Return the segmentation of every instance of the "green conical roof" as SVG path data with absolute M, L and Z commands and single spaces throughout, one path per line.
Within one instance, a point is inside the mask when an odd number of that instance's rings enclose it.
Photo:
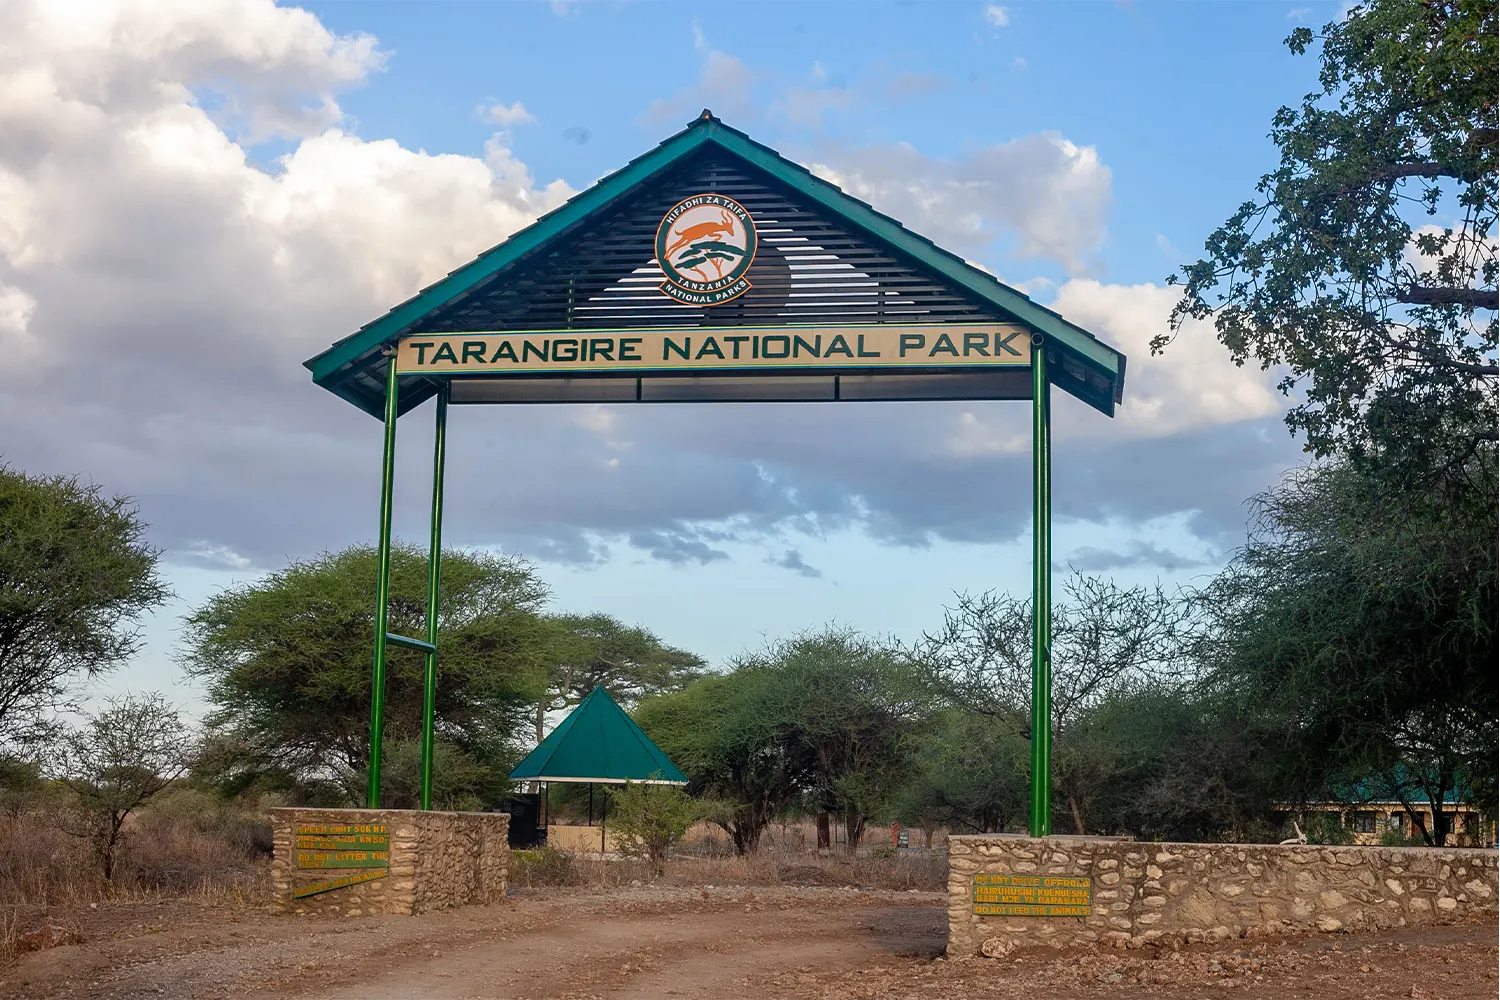
M 608 783 L 645 782 L 669 784 L 687 784 L 686 777 L 601 687 L 596 687 L 510 774 L 510 779 L 573 782 Z

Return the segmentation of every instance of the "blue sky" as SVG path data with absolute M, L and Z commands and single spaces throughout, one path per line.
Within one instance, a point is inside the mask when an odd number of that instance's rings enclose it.
M 704 61 L 695 38 L 742 61 L 753 76 L 748 115 L 733 106 L 713 110 L 788 155 L 816 154 L 821 144 L 909 143 L 933 158 L 951 158 L 979 146 L 1035 132 L 1059 131 L 1075 142 L 1097 147 L 1114 176 L 1114 200 L 1101 275 L 1119 282 L 1158 281 L 1251 191 L 1276 152 L 1266 136 L 1275 109 L 1316 88 L 1316 61 L 1290 55 L 1281 41 L 1297 24 L 1335 15 L 1336 4 L 1302 7 L 1269 3 L 1166 4 L 1066 3 L 1006 5 L 1003 28 L 986 16 L 993 3 L 570 4 L 556 14 L 548 4 L 342 3 L 308 4 L 330 28 L 374 33 L 391 54 L 387 69 L 341 102 L 363 136 L 388 136 L 429 151 L 478 151 L 494 129 L 474 112 L 486 100 L 521 101 L 538 123 L 514 129 L 514 150 L 542 178 L 560 177 L 581 188 L 681 126 L 692 114 L 651 113 L 652 105 L 692 89 Z M 822 114 L 819 129 L 764 113 L 794 89 L 847 95 L 848 106 Z M 984 261 L 995 267 L 1009 263 L 999 245 Z M 1058 269 L 1040 261 L 1034 270 L 1059 279 Z M 1181 253 L 1163 251 L 1159 234 Z
M 672 133 L 704 107 L 1015 284 L 1130 354 L 1127 404 L 1112 422 L 1066 399 L 1057 408 L 1058 560 L 1134 582 L 1188 583 L 1212 571 L 1244 533 L 1243 500 L 1298 460 L 1270 374 L 1232 368 L 1206 328 L 1190 328 L 1163 360 L 1142 350 L 1173 302 L 1161 281 L 1246 197 L 1276 154 L 1266 137 L 1273 112 L 1316 86 L 1316 57 L 1291 57 L 1281 42 L 1294 26 L 1338 17 L 1336 4 L 636 3 L 205 3 L 188 12 L 127 4 L 87 25 L 26 25 L 37 71 L 52 75 L 54 95 L 0 116 L 24 142 L 0 149 L 0 166 L 22 180 L 21 214 L 0 228 L 0 334 L 35 356 L 25 377 L 0 380 L 0 414 L 20 431 L 6 459 L 27 470 L 78 472 L 139 500 L 179 598 L 147 622 L 147 648 L 100 690 L 164 688 L 185 705 L 199 702 L 172 662 L 179 615 L 213 591 L 314 553 L 374 537 L 380 426 L 309 384 L 299 362 Z M 518 551 L 536 560 L 560 610 L 608 610 L 720 662 L 763 639 L 835 619 L 909 640 L 937 624 L 954 591 L 1027 587 L 1030 554 L 1024 403 L 684 408 L 461 409 L 453 421 L 448 542 Z M 396 528 L 403 537 L 424 540 L 430 435 L 425 408 L 401 423 Z

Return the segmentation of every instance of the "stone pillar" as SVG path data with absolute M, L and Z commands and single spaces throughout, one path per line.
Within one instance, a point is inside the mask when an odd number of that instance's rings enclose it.
M 358 916 L 377 914 L 412 914 L 467 905 L 499 902 L 505 895 L 509 867 L 508 814 L 397 810 L 281 808 L 271 810 L 274 849 L 271 912 Z M 387 867 L 299 868 L 296 845 L 298 828 L 384 827 L 389 843 Z M 296 892 L 345 878 L 363 880 L 299 898 Z

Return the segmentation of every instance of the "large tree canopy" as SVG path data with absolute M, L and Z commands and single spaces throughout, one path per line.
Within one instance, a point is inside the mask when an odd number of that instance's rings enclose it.
M 645 700 L 634 716 L 645 732 L 690 779 L 689 792 L 721 800 L 724 807 L 712 817 L 729 835 L 738 854 L 755 852 L 765 827 L 780 813 L 797 802 L 810 778 L 807 759 L 786 745 L 776 710 L 776 679 L 767 671 L 739 670 L 729 674 L 705 677 L 678 692 Z
M 792 806 L 842 813 L 854 844 L 870 814 L 893 805 L 906 777 L 908 757 L 903 741 L 916 720 L 918 690 L 910 680 L 904 657 L 893 646 L 843 628 L 799 634 L 740 659 L 729 674 L 704 677 L 679 692 L 645 700 L 635 714 L 640 725 L 690 779 L 689 790 L 725 800 L 725 809 L 715 816 L 741 854 L 754 851 L 767 824 Z
M 62 706 L 71 682 L 112 669 L 132 656 L 140 644 L 135 622 L 140 614 L 163 601 L 169 593 L 156 575 L 157 552 L 144 541 L 146 529 L 129 498 L 104 496 L 100 488 L 66 476 L 38 477 L 0 466 L 0 746 L 33 742 L 46 734 L 51 710 Z
M 630 708 L 645 697 L 678 690 L 703 674 L 704 661 L 694 653 L 664 644 L 654 633 L 642 627 L 627 625 L 606 614 L 556 615 L 552 620 L 561 636 L 550 662 L 545 694 L 535 707 L 535 733 L 538 743 L 542 739 L 547 713 L 568 709 L 582 701 L 596 686 L 604 688 L 622 707 Z
M 278 773 L 292 780 L 347 778 L 367 766 L 371 647 L 374 625 L 376 568 L 373 548 L 360 547 L 294 564 L 262 580 L 216 594 L 186 620 L 186 671 L 206 682 L 214 709 L 207 720 L 216 763 L 230 774 Z M 539 613 L 547 592 L 528 564 L 513 558 L 454 550 L 444 553 L 438 646 L 440 650 L 436 710 L 438 736 L 467 754 L 500 768 L 511 759 L 529 730 L 530 711 L 541 693 L 559 637 L 558 627 Z M 415 651 L 389 647 L 385 719 L 387 739 L 399 741 L 419 738 L 422 713 L 424 657 Z M 392 551 L 389 629 L 402 635 L 425 636 L 427 553 L 399 544 Z
M 1174 330 L 1186 319 L 1210 317 L 1236 362 L 1285 367 L 1281 390 L 1297 400 L 1286 419 L 1315 455 L 1342 454 L 1444 471 L 1496 436 L 1496 278 L 1497 9 L 1493 0 L 1371 0 L 1322 31 L 1321 91 L 1276 114 L 1270 136 L 1281 150 L 1281 166 L 1261 179 L 1255 196 L 1208 238 L 1206 257 L 1182 268 L 1183 295 L 1172 316 Z M 1299 54 L 1318 39 L 1301 27 L 1286 42 Z
M 1383 477 L 1346 465 L 1319 466 L 1295 472 L 1280 487 L 1257 499 L 1257 529 L 1234 563 L 1200 596 L 1209 626 L 1198 652 L 1221 696 L 1287 739 L 1285 786 L 1289 794 L 1330 793 L 1379 778 L 1403 796 L 1432 805 L 1437 822 L 1423 835 L 1441 845 L 1449 832 L 1442 814 L 1445 798 L 1462 791 L 1493 816 L 1495 807 L 1497 671 L 1500 649 L 1497 639 L 1496 469 L 1492 451 L 1469 459 L 1478 488 L 1456 493 L 1435 482 L 1427 490 L 1393 489 Z

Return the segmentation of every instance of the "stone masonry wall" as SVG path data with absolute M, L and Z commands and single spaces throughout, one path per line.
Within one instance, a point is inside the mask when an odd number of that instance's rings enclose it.
M 393 810 L 282 808 L 271 810 L 274 847 L 271 912 L 335 915 L 410 914 L 499 901 L 506 891 L 509 858 L 507 814 Z M 390 838 L 389 866 L 387 876 L 297 899 L 293 894 L 296 888 L 342 876 L 368 873 L 372 869 L 297 869 L 294 831 L 298 826 L 385 824 Z
M 1149 843 L 1059 836 L 1042 840 L 1008 836 L 953 836 L 949 842 L 949 956 L 1003 956 L 1018 948 L 1101 944 L 1133 948 L 1159 940 L 1199 941 L 1313 930 L 1330 931 L 1451 922 L 1497 913 L 1497 856 L 1493 850 Z M 973 913 L 973 881 L 975 874 L 1086 876 L 1092 883 L 1092 915 L 1085 917 L 984 916 Z

